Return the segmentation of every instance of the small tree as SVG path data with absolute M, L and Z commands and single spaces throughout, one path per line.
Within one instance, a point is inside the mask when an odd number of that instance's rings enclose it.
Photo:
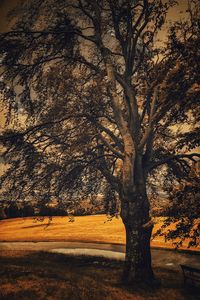
M 4 207 L 0 207 L 0 220 L 5 219 L 7 217 L 5 212 L 5 208 Z
M 21 216 L 20 211 L 16 203 L 15 202 L 11 202 L 5 209 L 5 212 L 8 218 L 16 218 Z
M 114 200 L 118 198 L 121 204 L 121 215 L 126 231 L 126 258 L 123 278 L 128 284 L 137 281 L 154 282 L 154 276 L 151 265 L 150 240 L 153 224 L 150 215 L 150 206 L 147 191 L 150 175 L 160 178 L 161 166 L 166 165 L 167 178 L 174 180 L 186 179 L 191 166 L 190 162 L 198 160 L 199 154 L 191 151 L 197 146 L 198 128 L 190 125 L 197 117 L 197 102 L 200 92 L 198 75 L 200 58 L 199 43 L 198 1 L 192 1 L 188 11 L 187 20 L 173 24 L 169 30 L 165 44 L 161 47 L 156 45 L 156 36 L 164 24 L 168 10 L 176 1 L 120 0 L 91 1 L 85 0 L 69 1 L 31 0 L 29 8 L 22 5 L 20 18 L 14 30 L 1 36 L 1 48 L 4 80 L 9 82 L 10 89 L 4 88 L 6 102 L 9 112 L 8 121 L 14 118 L 14 112 L 19 115 L 19 108 L 27 118 L 24 126 L 21 121 L 17 123 L 15 131 L 6 131 L 1 140 L 6 149 L 4 156 L 11 166 L 1 180 L 17 198 L 34 191 L 36 197 L 43 199 L 45 195 L 73 199 L 101 192 L 111 195 L 109 200 L 113 203 L 107 207 L 113 207 Z M 183 124 L 188 127 L 183 134 L 175 129 L 176 124 Z M 15 94 L 11 93 L 13 85 Z M 50 11 L 47 7 L 54 7 Z
M 26 203 L 22 208 L 22 216 L 25 217 L 34 216 L 35 212 L 34 214 L 34 207 L 30 204 Z

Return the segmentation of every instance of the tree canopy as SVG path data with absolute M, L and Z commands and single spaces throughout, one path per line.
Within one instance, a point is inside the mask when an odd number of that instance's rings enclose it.
M 190 176 L 193 164 L 197 162 L 200 156 L 194 149 L 199 146 L 198 107 L 200 92 L 199 71 L 200 53 L 198 1 L 190 1 L 187 12 L 183 19 L 169 25 L 161 44 L 157 37 L 165 23 L 168 10 L 175 5 L 177 1 L 119 0 L 89 1 L 85 0 L 69 1 L 34 0 L 22 5 L 10 14 L 18 19 L 12 31 L 1 34 L 0 48 L 2 60 L 2 79 L 1 84 L 4 91 L 4 102 L 7 108 L 7 123 L 15 121 L 14 125 L 4 132 L 0 139 L 5 149 L 3 156 L 9 167 L 1 181 L 10 197 L 17 199 L 28 195 L 47 200 L 54 195 L 64 201 L 67 197 L 76 198 L 103 192 L 110 203 L 108 207 L 115 209 L 116 198 L 120 199 L 122 220 L 132 228 L 147 228 L 150 221 L 147 193 L 151 191 L 153 179 L 160 185 L 163 177 L 163 187 L 168 190 L 178 182 L 184 182 L 184 193 L 178 193 L 186 197 L 188 182 L 197 189 L 199 177 Z M 196 218 L 197 214 L 193 211 L 189 217 Z M 179 207 L 183 200 L 179 200 Z

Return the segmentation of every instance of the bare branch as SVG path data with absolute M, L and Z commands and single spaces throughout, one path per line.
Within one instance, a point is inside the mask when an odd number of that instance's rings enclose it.
M 119 158 L 123 160 L 124 157 L 123 154 L 118 151 L 112 146 L 110 142 L 108 142 L 104 136 L 99 132 L 99 136 L 101 140 L 105 146 L 107 148 L 114 154 Z
M 149 170 L 155 169 L 157 167 L 161 165 L 166 164 L 171 161 L 173 160 L 180 159 L 188 159 L 194 162 L 195 162 L 197 161 L 193 158 L 197 157 L 200 158 L 200 153 L 193 153 L 189 154 L 184 154 L 170 155 L 166 157 L 165 157 L 159 161 L 155 162 L 150 162 L 149 166 L 148 167 Z

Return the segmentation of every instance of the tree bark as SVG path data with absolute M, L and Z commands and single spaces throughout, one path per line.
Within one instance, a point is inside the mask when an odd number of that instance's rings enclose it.
M 124 196 L 122 200 L 121 215 L 125 227 L 126 233 L 126 252 L 124 270 L 123 274 L 122 279 L 125 284 L 129 284 L 142 283 L 150 285 L 154 284 L 155 282 L 154 274 L 152 269 L 151 262 L 150 240 L 153 227 L 153 225 L 149 216 L 149 205 L 147 197 L 144 190 L 143 195 L 140 193 L 133 193 L 128 197 Z

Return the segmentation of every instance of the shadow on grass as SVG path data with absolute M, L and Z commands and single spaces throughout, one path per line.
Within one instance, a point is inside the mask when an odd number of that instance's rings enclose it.
M 49 224 L 43 224 L 45 223 L 41 224 L 33 225 L 25 226 L 21 227 L 24 229 L 28 229 L 41 227 L 45 227 Z
M 8 293 L 5 295 L 1 295 L 2 293 L 0 292 L 0 297 L 1 297 L 0 299 L 3 300 L 12 300 L 10 299 L 14 300 L 23 299 L 28 299 L 32 300 L 33 299 L 37 299 L 37 294 L 34 290 L 30 289 L 25 290 L 16 292 L 12 292 Z
M 182 287 L 182 278 L 180 273 L 176 271 L 172 271 L 162 268 L 155 268 L 156 274 L 162 281 L 162 286 L 157 289 L 149 289 L 142 287 L 128 287 L 121 284 L 120 281 L 121 272 L 123 267 L 123 262 L 99 257 L 76 256 L 71 256 L 60 254 L 42 252 L 14 251 L 2 251 L 0 254 L 0 284 L 1 288 L 0 293 L 0 299 L 4 300 L 9 299 L 28 299 L 47 299 L 58 300 L 62 299 L 79 300 L 109 300 L 113 299 L 120 300 L 130 299 L 135 300 L 166 300 L 164 299 L 177 300 L 183 299 L 190 300 L 196 300 L 198 295 L 193 291 L 189 293 Z

